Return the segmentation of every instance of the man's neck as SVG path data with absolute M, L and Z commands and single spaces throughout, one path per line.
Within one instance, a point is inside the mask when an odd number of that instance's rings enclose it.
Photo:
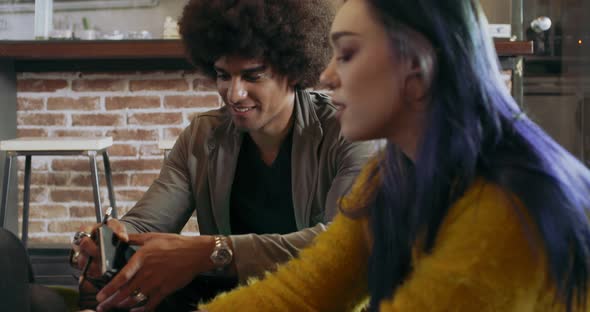
M 278 154 L 282 143 L 290 132 L 294 122 L 294 102 L 293 105 L 289 105 L 282 114 L 283 116 L 279 115 L 272 125 L 263 128 L 258 131 L 251 131 L 248 133 L 258 149 L 263 160 L 270 166 Z

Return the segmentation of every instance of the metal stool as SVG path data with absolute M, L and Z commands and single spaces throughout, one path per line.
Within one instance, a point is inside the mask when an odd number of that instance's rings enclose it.
M 31 172 L 31 160 L 32 156 L 89 156 L 91 179 L 95 209 L 96 219 L 98 223 L 102 221 L 103 216 L 99 190 L 99 178 L 96 160 L 97 154 L 102 154 L 105 168 L 105 175 L 109 198 L 110 203 L 113 210 L 113 216 L 117 217 L 115 198 L 113 188 L 111 171 L 107 148 L 113 145 L 112 137 L 66 137 L 56 138 L 32 137 L 0 141 L 0 151 L 6 152 L 6 157 L 3 180 L 2 195 L 0 206 L 0 226 L 4 228 L 7 209 L 9 187 L 11 172 L 11 166 L 18 156 L 25 156 L 25 171 L 24 180 L 22 242 L 26 246 L 28 235 L 28 225 L 30 194 Z
M 158 148 L 164 152 L 164 156 L 165 160 L 167 158 L 170 151 L 173 147 L 177 139 L 178 138 L 173 138 L 175 139 L 162 139 L 158 141 Z

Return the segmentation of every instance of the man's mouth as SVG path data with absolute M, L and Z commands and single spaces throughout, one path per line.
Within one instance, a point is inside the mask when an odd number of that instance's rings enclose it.
M 254 109 L 256 107 L 244 107 L 232 106 L 232 109 L 237 112 L 242 113 L 244 113 Z

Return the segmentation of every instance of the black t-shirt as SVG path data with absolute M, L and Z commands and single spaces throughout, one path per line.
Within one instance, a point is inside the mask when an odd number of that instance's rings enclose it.
M 231 234 L 245 234 L 249 233 L 262 234 L 284 234 L 297 231 L 292 200 L 291 165 L 292 132 L 287 135 L 281 146 L 278 154 L 271 166 L 266 165 L 261 157 L 257 147 L 248 134 L 245 134 L 240 151 L 231 193 L 230 210 Z

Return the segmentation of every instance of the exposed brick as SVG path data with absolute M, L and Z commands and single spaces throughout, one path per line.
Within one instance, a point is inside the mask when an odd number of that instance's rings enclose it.
M 50 197 L 51 201 L 58 203 L 81 202 L 94 203 L 94 199 L 92 194 L 92 190 L 90 189 L 64 189 L 66 190 L 58 189 L 54 189 L 50 191 Z M 101 189 L 100 193 L 101 201 L 103 205 L 109 203 L 106 196 L 107 194 L 105 190 Z
M 122 115 L 118 114 L 73 114 L 72 117 L 72 125 L 75 126 L 119 126 L 124 125 L 124 119 Z
M 75 232 L 79 230 L 82 227 L 90 225 L 90 226 L 93 224 L 91 220 L 68 220 L 66 221 L 53 221 L 49 222 L 48 227 L 48 232 L 54 233 Z
M 217 91 L 217 85 L 215 80 L 204 78 L 198 78 L 194 80 L 193 81 L 193 89 L 197 91 Z
M 91 186 L 91 178 L 90 174 L 72 174 L 70 181 L 70 184 L 76 186 Z M 112 179 L 114 188 L 122 186 L 127 186 L 129 179 L 127 174 L 112 174 Z M 106 186 L 106 182 L 104 174 L 99 174 L 99 182 L 101 186 Z
M 88 205 L 86 206 L 71 206 L 69 209 L 70 216 L 73 218 L 88 218 L 95 217 L 95 209 L 93 205 Z
M 119 91 L 125 91 L 127 82 L 126 80 L 116 79 L 82 79 L 80 80 L 74 80 L 72 83 L 72 90 L 80 92 L 93 91 L 112 91 L 110 92 Z
M 45 137 L 48 135 L 46 130 L 44 129 L 40 129 L 36 128 L 28 129 L 18 128 L 17 131 L 17 136 L 18 138 L 29 137 Z
M 44 204 L 42 205 L 31 205 L 29 211 L 29 219 L 38 219 L 59 218 L 65 218 L 69 216 L 68 210 L 65 206 L 61 205 Z M 22 210 L 19 210 L 19 217 L 22 218 Z
M 46 232 L 47 232 L 47 225 L 45 221 L 33 221 L 29 220 L 28 225 L 28 230 L 29 234 L 35 233 Z M 18 226 L 19 236 L 22 235 L 22 218 L 19 218 L 19 222 Z
M 158 80 L 131 80 L 129 87 L 131 92 L 140 91 L 185 91 L 189 90 L 187 81 L 184 79 L 160 79 Z
M 160 149 L 159 149 L 157 144 L 142 144 L 140 148 L 140 155 L 143 156 L 158 156 L 163 155 L 163 151 Z
M 21 111 L 42 110 L 44 107 L 43 98 L 32 98 L 18 97 L 17 100 L 17 111 Z
M 152 170 L 160 170 L 163 162 L 163 160 L 159 159 L 133 159 L 131 160 L 113 160 L 111 163 L 111 167 L 113 172 L 135 171 Z
M 150 186 L 153 182 L 159 175 L 158 173 L 137 173 L 131 175 L 131 179 L 130 184 L 132 186 L 140 186 L 145 187 Z
M 130 125 L 177 125 L 182 124 L 182 113 L 137 113 L 131 115 L 128 121 Z
M 30 203 L 42 203 L 47 201 L 48 195 L 48 188 L 44 187 L 40 187 L 32 185 L 30 189 Z M 24 194 L 23 192 L 24 186 L 21 185 L 19 188 L 19 196 L 18 194 L 19 200 L 18 198 L 19 203 L 22 203 Z
M 64 89 L 68 87 L 68 81 L 61 79 L 18 79 L 17 82 L 17 92 L 54 92 L 58 90 Z
M 43 234 L 39 236 L 35 236 L 33 235 L 38 233 L 36 233 L 28 232 L 30 233 L 28 241 L 33 244 L 37 243 L 52 244 L 67 244 L 71 243 L 72 239 L 72 235 L 68 234 L 58 235 L 46 235 L 46 233 L 41 233 Z
M 51 136 L 58 137 L 90 137 L 103 136 L 103 131 L 99 130 L 89 130 L 69 129 L 65 129 L 63 130 L 56 130 L 52 131 Z
M 108 149 L 109 154 L 112 156 L 136 156 L 137 154 L 137 148 L 131 145 L 123 144 L 116 144 L 114 145 Z
M 163 137 L 166 138 L 177 138 L 185 128 L 165 128 Z
M 49 172 L 48 175 L 47 180 L 47 184 L 51 186 L 63 186 L 67 185 L 67 182 L 69 178 L 70 174 L 69 172 Z
M 109 97 L 105 98 L 105 105 L 107 110 L 133 109 L 149 109 L 160 108 L 160 98 L 157 96 L 122 96 L 118 97 Z
M 58 97 L 54 98 L 47 98 L 47 110 L 83 110 L 87 111 L 99 109 L 99 97 L 82 97 L 78 98 L 62 97 Z
M 20 127 L 20 125 L 26 125 L 49 126 L 66 126 L 66 119 L 64 114 L 60 114 L 36 113 L 25 113 L 17 112 L 17 123 Z
M 47 158 L 40 156 L 36 157 L 32 157 L 31 160 L 31 168 L 32 172 L 35 171 L 37 172 L 42 171 L 46 171 L 48 168 L 48 163 Z M 24 172 L 25 166 L 25 158 L 23 157 L 19 157 L 18 160 L 18 170 Z
M 117 207 L 117 209 L 119 216 L 122 216 L 129 212 L 134 206 L 135 204 L 135 202 L 129 203 L 122 203 L 118 202 Z
M 65 159 L 53 159 L 51 163 L 51 167 L 53 171 L 73 171 L 90 172 L 90 163 L 88 159 L 69 159 L 63 158 Z M 103 162 L 97 159 L 97 165 L 100 172 L 104 172 Z
M 108 72 L 90 71 L 87 71 L 79 73 L 78 78 L 90 79 L 105 78 L 120 78 L 124 76 L 135 76 L 139 74 L 139 72 L 137 71 L 126 71 Z
M 46 185 L 48 181 L 48 173 L 46 172 L 42 172 L 32 171 L 31 174 L 31 185 Z M 24 172 L 19 170 L 18 175 L 18 184 L 22 186 L 24 182 Z
M 220 99 L 218 95 L 187 96 L 182 95 L 174 96 L 166 96 L 164 99 L 164 104 L 165 108 L 188 108 L 219 107 Z
M 106 132 L 106 136 L 113 136 L 114 141 L 143 141 L 158 140 L 158 130 L 130 129 L 117 129 Z
M 145 191 L 139 190 L 117 190 L 119 191 L 115 191 L 116 197 L 117 200 L 126 201 L 131 201 L 135 202 L 139 200 L 144 195 Z

